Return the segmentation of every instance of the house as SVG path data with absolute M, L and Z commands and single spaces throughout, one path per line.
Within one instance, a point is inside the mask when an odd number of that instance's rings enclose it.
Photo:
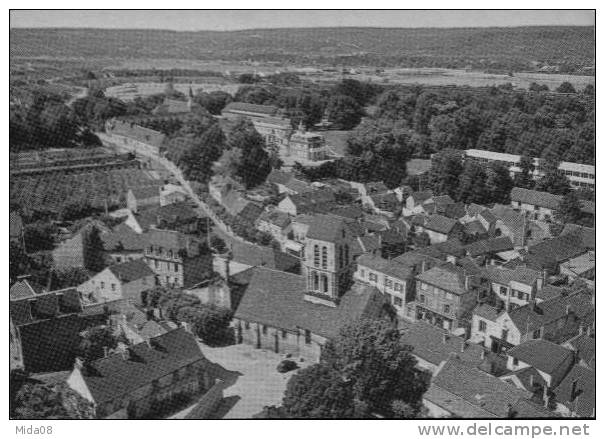
M 156 116 L 170 116 L 181 115 L 185 114 L 190 113 L 193 105 L 192 99 L 190 94 L 188 101 L 184 101 L 173 99 L 166 97 L 163 102 L 152 110 L 152 114 Z
M 542 192 L 518 187 L 514 187 L 511 191 L 511 206 L 516 209 L 518 209 L 530 215 L 532 219 L 547 220 L 553 219 L 556 212 L 562 199 L 562 196 L 551 194 L 547 192 Z
M 327 159 L 326 143 L 325 138 L 320 133 L 314 132 L 307 132 L 301 121 L 297 131 L 294 132 L 290 137 L 287 148 L 287 156 L 295 159 L 299 159 L 311 161 L 318 161 Z
M 576 353 L 575 361 L 579 364 L 591 369 L 596 370 L 596 361 L 595 357 L 596 349 L 596 339 L 591 327 L 583 328 L 582 329 L 579 334 L 562 344 L 562 346 L 572 350 Z
M 213 271 L 220 274 L 224 279 L 228 279 L 234 275 L 247 270 L 253 267 L 263 267 L 300 274 L 300 258 L 288 253 L 276 250 L 269 246 L 262 246 L 234 240 L 229 243 L 229 249 L 225 255 L 213 255 Z
M 20 300 L 28 298 L 33 298 L 38 295 L 42 294 L 46 292 L 45 288 L 41 286 L 27 276 L 20 276 L 14 284 L 10 287 L 9 292 L 9 300 L 13 301 Z
M 144 254 L 144 250 L 146 243 L 145 237 L 135 231 L 125 223 L 120 223 L 109 232 L 101 235 L 105 252 L 113 262 L 118 264 L 124 262 L 142 258 Z
M 290 215 L 295 216 L 302 214 L 317 213 L 326 213 L 335 207 L 335 194 L 329 187 L 308 192 L 288 195 L 277 204 L 277 209 Z
M 291 220 L 289 215 L 287 213 L 276 210 L 271 211 L 264 211 L 256 221 L 256 227 L 261 231 L 271 234 L 276 241 L 283 245 L 287 239 L 287 236 L 290 229 Z
M 368 202 L 365 204 L 373 209 L 376 214 L 380 214 L 389 217 L 394 217 L 399 211 L 401 206 L 399 202 L 395 193 L 391 192 L 385 192 L 387 193 L 373 194 L 368 197 Z
M 138 344 L 166 333 L 178 327 L 174 322 L 161 320 L 161 309 L 144 309 L 140 306 L 126 301 L 120 303 L 117 312 L 109 316 L 109 324 L 114 333 L 121 335 L 128 340 L 128 344 Z
M 167 205 L 151 207 L 140 210 L 132 216 L 137 225 L 134 229 L 146 231 L 153 227 L 163 229 L 176 231 L 187 234 L 196 234 L 204 229 L 206 223 L 205 219 L 187 202 L 179 202 Z
M 566 224 L 560 234 L 562 236 L 570 234 L 574 234 L 580 238 L 582 242 L 583 246 L 590 250 L 594 250 L 596 245 L 596 232 L 595 228 L 585 227 L 573 224 Z
M 269 349 L 275 352 L 304 357 L 307 361 L 315 362 L 319 360 L 322 348 L 328 340 L 337 336 L 340 329 L 347 324 L 363 318 L 380 318 L 385 304 L 383 295 L 374 288 L 361 284 L 354 284 L 351 289 L 333 301 L 322 300 L 314 295 L 312 281 L 308 277 L 258 267 L 254 272 L 244 295 L 234 315 L 233 324 L 235 328 L 238 342 L 250 344 L 260 349 Z
M 507 261 L 518 255 L 518 253 L 514 251 L 514 245 L 511 239 L 507 236 L 502 236 L 502 237 L 480 240 L 467 245 L 464 248 L 467 255 L 473 258 L 484 257 L 488 260 L 496 260 Z M 473 223 L 467 223 L 466 226 Z
M 455 220 L 438 214 L 434 214 L 425 219 L 425 223 L 416 229 L 420 232 L 424 231 L 428 234 L 431 244 L 444 242 L 456 237 L 460 236 L 463 230 L 462 224 Z
M 228 309 L 235 309 L 236 301 L 232 299 L 232 294 L 228 283 L 229 282 L 219 277 L 208 279 L 183 291 L 198 298 L 202 304 L 206 304 Z
M 306 182 L 298 179 L 291 173 L 276 169 L 273 169 L 266 179 L 266 182 L 275 185 L 279 193 L 296 194 L 314 190 L 313 186 Z
M 433 197 L 432 191 L 417 191 L 412 193 L 405 199 L 405 205 L 402 211 L 402 216 L 408 216 L 420 213 L 425 213 L 423 206 L 426 202 L 431 202 Z
M 85 266 L 86 246 L 86 242 L 94 228 L 98 231 L 100 236 L 111 231 L 103 222 L 96 220 L 90 220 L 84 225 L 70 234 L 64 239 L 52 250 L 53 264 L 54 268 L 59 270 Z
M 564 416 L 586 418 L 595 418 L 596 396 L 596 377 L 595 370 L 587 367 L 581 364 L 576 364 L 560 383 L 553 391 L 558 412 Z
M 243 189 L 241 185 L 237 182 L 229 177 L 225 177 L 220 175 L 214 175 L 208 185 L 209 194 L 213 198 L 220 204 L 222 204 L 224 195 L 225 196 L 233 191 L 239 191 Z
M 581 238 L 576 234 L 566 234 L 551 239 L 545 240 L 537 244 L 528 247 L 527 252 L 521 253 L 518 259 L 524 265 L 538 271 L 546 270 L 550 274 L 556 274 L 560 273 L 562 264 L 588 252 L 588 248 L 583 243 Z M 513 262 L 514 265 L 519 265 Z
M 561 275 L 566 276 L 571 280 L 578 278 L 581 278 L 590 280 L 594 280 L 595 276 L 596 260 L 594 251 L 589 251 L 562 263 L 559 266 L 559 271 Z
M 543 339 L 557 343 L 561 343 L 575 336 L 581 327 L 587 327 L 592 326 L 594 319 L 594 308 L 592 295 L 584 291 L 578 291 L 573 293 L 559 296 L 540 302 L 532 301 L 526 305 L 514 308 L 508 312 L 505 308 L 499 309 L 484 303 L 477 306 L 473 312 L 470 342 L 482 344 L 493 352 L 501 353 L 528 340 Z
M 94 405 L 96 418 L 129 419 L 144 418 L 150 416 L 160 409 L 162 403 L 171 399 L 178 395 L 197 395 L 209 389 L 212 384 L 207 361 L 193 336 L 182 327 L 126 348 L 122 352 L 118 352 L 88 363 L 76 360 L 73 370 L 67 381 L 68 386 Z
M 532 392 L 522 390 L 464 361 L 453 354 L 448 360 L 442 362 L 432 378 L 430 387 L 423 396 L 423 403 L 428 410 L 430 417 L 439 418 L 550 418 L 556 416 L 545 408 L 531 401 Z
M 78 286 L 78 291 L 91 302 L 110 302 L 115 300 L 124 299 L 137 303 L 142 303 L 142 295 L 147 291 L 153 288 L 156 284 L 154 272 L 143 259 L 137 259 L 130 261 L 109 266 L 89 280 Z
M 415 300 L 410 303 L 410 310 L 411 318 L 416 321 L 421 320 L 425 321 L 453 332 L 462 329 L 465 334 L 470 323 L 472 312 L 479 297 L 483 296 L 485 287 L 475 271 L 470 272 L 463 268 L 448 262 L 434 267 L 417 275 L 416 280 L 416 293 Z
M 160 190 L 159 186 L 149 186 L 133 189 L 129 189 L 126 195 L 126 200 L 127 208 L 136 213 L 142 208 L 160 206 Z
M 394 260 L 383 259 L 382 257 L 369 254 L 362 254 L 357 260 L 357 268 L 353 277 L 355 281 L 362 282 L 376 288 L 386 296 L 388 302 L 392 304 L 400 317 L 405 317 L 405 304 L 413 299 L 414 293 L 413 288 L 415 284 L 414 279 L 415 272 L 413 268 L 408 265 L 403 264 Z
M 507 368 L 512 371 L 516 371 L 528 368 L 532 368 L 536 370 L 548 388 L 553 388 L 557 386 L 572 367 L 575 361 L 574 351 L 549 341 L 540 339 L 526 341 L 507 350 Z
M 487 361 L 484 348 L 475 344 L 469 343 L 462 337 L 454 336 L 447 331 L 425 322 L 420 321 L 413 323 L 405 324 L 401 332 L 401 342 L 406 345 L 413 347 L 412 355 L 418 360 L 417 367 L 435 373 L 442 362 L 447 361 L 451 355 L 455 354 L 463 361 L 472 365 L 478 367 Z
M 185 288 L 198 284 L 210 276 L 212 269 L 212 256 L 208 253 L 200 240 L 192 236 L 169 230 L 151 229 L 147 234 L 147 245 L 145 249 L 145 261 L 154 272 L 158 283 L 163 286 L 169 286 Z
M 229 215 L 236 217 L 240 220 L 248 224 L 254 224 L 263 211 L 262 206 L 247 199 L 243 195 L 236 191 L 232 191 L 222 197 L 221 203 Z
M 10 337 L 9 341 L 11 358 L 11 364 L 33 373 L 62 371 L 70 368 L 78 352 L 78 348 L 81 340 L 80 333 L 85 328 L 105 323 L 106 315 L 101 308 L 98 312 L 84 312 L 78 291 L 74 287 L 66 289 L 40 293 L 35 296 L 26 296 L 10 301 L 9 305 L 10 325 Z
M 514 269 L 509 269 L 492 265 L 481 268 L 481 276 L 489 281 L 491 293 L 501 302 L 506 309 L 511 309 L 514 307 L 526 305 L 531 301 L 536 299 L 537 292 L 542 289 L 545 282 L 543 273 L 524 267 L 517 267 Z
M 159 155 L 163 152 L 166 146 L 167 139 L 166 135 L 158 131 L 138 125 L 136 120 L 131 120 L 127 119 L 123 120 L 113 118 L 109 120 L 105 123 L 105 131 L 117 144 L 130 150 Z
M 170 184 L 166 184 L 161 188 L 160 195 L 160 206 L 164 206 L 176 203 L 180 203 L 185 202 L 189 199 L 189 195 L 183 187 L 179 185 Z

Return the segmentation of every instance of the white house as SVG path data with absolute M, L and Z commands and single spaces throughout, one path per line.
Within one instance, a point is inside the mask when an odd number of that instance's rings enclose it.
M 85 297 L 96 302 L 107 302 L 122 299 L 126 299 L 138 303 L 142 302 L 142 293 L 152 288 L 156 285 L 154 272 L 148 266 L 143 259 L 139 259 L 115 265 L 108 267 L 78 287 L 78 291 Z

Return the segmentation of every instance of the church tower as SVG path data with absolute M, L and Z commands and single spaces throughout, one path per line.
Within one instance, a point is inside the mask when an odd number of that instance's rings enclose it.
M 345 219 L 330 215 L 315 215 L 307 233 L 306 239 L 304 265 L 304 273 L 306 277 L 307 289 L 306 300 L 316 303 L 320 303 L 330 306 L 336 306 L 339 299 L 349 288 L 353 263 L 353 256 L 351 252 L 350 243 L 354 238 L 350 229 L 347 225 Z

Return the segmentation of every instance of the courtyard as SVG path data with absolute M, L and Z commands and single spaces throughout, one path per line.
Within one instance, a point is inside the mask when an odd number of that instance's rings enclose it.
M 241 344 L 215 348 L 200 344 L 203 353 L 212 364 L 211 374 L 225 382 L 224 399 L 215 412 L 214 418 L 233 419 L 251 418 L 262 410 L 264 406 L 280 405 L 288 380 L 297 370 L 284 373 L 279 373 L 276 368 L 284 356 L 270 351 L 257 349 L 249 345 Z M 193 407 L 191 406 L 173 416 L 173 418 L 184 418 Z M 312 363 L 298 362 L 299 367 L 305 367 Z

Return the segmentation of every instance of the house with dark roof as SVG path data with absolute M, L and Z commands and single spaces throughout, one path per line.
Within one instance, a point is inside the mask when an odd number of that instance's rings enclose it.
M 557 386 L 572 367 L 576 360 L 574 351 L 549 341 L 541 339 L 529 340 L 513 347 L 506 352 L 507 358 L 507 368 L 512 371 L 516 371 L 530 367 L 538 371 L 541 377 L 545 381 L 547 388 L 553 388 Z
M 322 348 L 328 340 L 335 337 L 342 327 L 357 320 L 367 318 L 379 318 L 383 315 L 385 303 L 384 296 L 373 287 L 357 283 L 342 295 L 329 302 L 313 293 L 308 277 L 258 267 L 254 270 L 245 293 L 234 315 L 233 323 L 238 341 L 252 345 L 260 349 L 267 349 L 280 353 L 286 353 L 302 357 L 311 361 L 318 361 Z
M 596 246 L 596 229 L 594 228 L 585 227 L 573 224 L 566 224 L 560 234 L 561 235 L 576 234 L 574 235 L 579 236 L 582 242 L 583 246 L 591 250 L 594 250 Z
M 163 286 L 169 286 L 187 288 L 200 283 L 212 274 L 212 257 L 203 242 L 197 237 L 170 230 L 152 229 L 146 235 L 147 243 L 145 250 L 145 261 L 154 272 L 158 283 Z
M 596 396 L 596 377 L 595 370 L 587 367 L 581 364 L 575 364 L 571 370 L 554 390 L 554 401 L 558 412 L 564 416 L 584 418 L 595 418 Z
M 581 238 L 576 234 L 566 234 L 551 239 L 545 240 L 537 244 L 528 247 L 527 252 L 522 253 L 519 258 L 522 263 L 528 267 L 540 271 L 546 270 L 548 274 L 559 274 L 562 264 L 588 252 L 590 250 L 584 244 Z
M 81 339 L 79 333 L 88 327 L 104 323 L 106 319 L 106 315 L 101 308 L 100 312 L 84 313 L 79 293 L 74 287 L 65 289 L 39 293 L 34 296 L 25 296 L 15 300 L 11 300 L 9 304 L 10 326 L 10 344 L 11 364 L 33 373 L 40 372 L 62 371 L 68 369 L 76 356 Z
M 133 189 L 129 189 L 126 195 L 126 200 L 127 208 L 136 213 L 142 208 L 160 206 L 160 186 L 149 186 Z
M 277 209 L 290 215 L 295 216 L 302 214 L 319 213 L 327 213 L 336 207 L 335 196 L 334 192 L 329 188 L 322 188 L 313 191 L 289 195 L 288 195 L 277 204 Z
M 554 218 L 555 212 L 559 209 L 559 204 L 562 200 L 562 196 L 518 187 L 514 187 L 511 191 L 511 206 L 529 214 L 533 219 L 548 220 Z
M 417 226 L 417 232 L 425 232 L 428 234 L 431 244 L 441 243 L 460 236 L 463 231 L 463 225 L 456 220 L 439 214 L 435 214 L 427 217 L 422 225 Z
M 448 360 L 451 355 L 455 354 L 463 361 L 468 363 L 476 367 L 484 366 L 488 361 L 483 347 L 468 342 L 462 337 L 454 336 L 447 331 L 425 322 L 420 321 L 413 323 L 406 323 L 400 331 L 402 343 L 413 347 L 412 355 L 418 360 L 417 366 L 433 373 L 437 370 L 441 363 Z
M 376 255 L 365 253 L 357 258 L 357 267 L 353 277 L 355 281 L 364 283 L 374 287 L 384 294 L 388 301 L 395 309 L 400 317 L 405 317 L 405 307 L 407 302 L 411 301 L 414 295 L 414 277 L 416 273 L 414 267 L 400 262 L 394 259 L 388 260 Z
M 539 302 L 532 301 L 526 305 L 514 308 L 508 311 L 504 308 L 496 308 L 485 303 L 476 307 L 473 313 L 470 341 L 482 344 L 494 352 L 499 353 L 505 352 L 513 347 L 529 340 L 543 339 L 559 344 L 575 336 L 581 328 L 593 327 L 594 321 L 594 307 L 592 294 L 581 290 Z
M 101 238 L 105 252 L 114 263 L 120 263 L 142 258 L 144 254 L 144 250 L 146 243 L 144 235 L 135 232 L 131 227 L 124 223 L 120 223 L 109 232 L 101 235 Z
M 538 291 L 541 290 L 545 282 L 544 273 L 524 267 L 519 266 L 514 269 L 509 269 L 499 266 L 489 265 L 481 269 L 481 276 L 489 281 L 491 288 L 491 292 L 497 299 L 503 303 L 504 308 L 509 309 L 518 306 L 523 306 L 536 299 Z
M 111 265 L 92 277 L 92 278 L 77 287 L 78 291 L 90 302 L 96 303 L 110 302 L 116 300 L 125 299 L 137 303 L 142 303 L 142 294 L 147 291 L 155 287 L 156 283 L 155 278 L 155 273 L 142 258 Z
M 63 238 L 52 251 L 53 263 L 54 268 L 59 270 L 85 266 L 85 241 L 94 228 L 98 231 L 100 236 L 111 231 L 109 227 L 99 220 L 87 220 L 85 224 Z
M 576 361 L 583 366 L 596 370 L 596 360 L 595 356 L 596 352 L 596 340 L 594 332 L 590 326 L 586 328 L 581 328 L 580 333 L 576 336 L 563 343 L 563 346 L 575 352 L 576 356 Z
M 208 362 L 202 353 L 193 335 L 183 328 L 179 328 L 143 342 L 133 345 L 94 361 L 87 362 L 77 359 L 72 372 L 67 381 L 68 386 L 94 405 L 96 418 L 129 419 L 145 418 L 160 410 L 162 403 L 178 395 L 196 396 L 202 393 L 212 386 Z
M 485 294 L 486 285 L 481 281 L 478 270 L 473 267 L 462 267 L 448 262 L 434 267 L 417 275 L 416 280 L 416 291 L 415 300 L 409 303 L 410 317 L 416 321 L 425 321 L 452 332 L 466 334 L 471 322 L 472 312 L 479 298 Z
M 312 185 L 304 181 L 298 179 L 291 173 L 276 169 L 273 169 L 267 178 L 266 182 L 275 185 L 279 193 L 296 194 L 315 190 Z
M 405 206 L 403 207 L 402 214 L 404 216 L 408 216 L 420 213 L 426 213 L 423 207 L 424 203 L 432 203 L 433 193 L 432 191 L 416 191 L 409 194 L 405 200 Z
M 134 229 L 146 231 L 153 227 L 161 229 L 176 231 L 187 234 L 195 234 L 201 231 L 205 224 L 204 218 L 187 202 L 178 202 L 161 206 L 159 205 L 147 208 L 141 209 L 133 215 L 132 221 L 136 222 Z
M 291 225 L 291 218 L 287 213 L 276 210 L 271 211 L 266 211 L 261 214 L 256 221 L 256 227 L 261 231 L 269 233 L 278 242 L 283 245 L 287 239 L 288 232 L 291 230 L 290 223 Z
M 475 258 L 481 256 L 485 256 L 492 260 L 495 258 L 506 261 L 512 258 L 510 257 L 517 254 L 514 251 L 514 245 L 511 239 L 507 236 L 503 236 L 501 237 L 493 238 L 476 241 L 465 246 L 465 249 L 468 256 Z M 468 223 L 464 226 L 467 226 L 472 223 Z
M 9 297 L 11 301 L 22 300 L 22 299 L 33 298 L 36 296 L 45 292 L 45 289 L 27 276 L 23 276 L 18 278 L 16 282 L 10 287 L 9 292 Z
M 531 401 L 532 393 L 518 388 L 464 361 L 453 354 L 447 361 L 442 362 L 432 378 L 430 387 L 423 397 L 423 403 L 428 410 L 430 417 L 443 418 L 548 418 L 557 416 L 542 406 Z
M 113 118 L 105 123 L 105 132 L 118 144 L 130 150 L 139 151 L 158 155 L 165 149 L 167 139 L 166 135 L 158 131 L 139 125 L 136 120 L 126 119 L 122 120 Z

